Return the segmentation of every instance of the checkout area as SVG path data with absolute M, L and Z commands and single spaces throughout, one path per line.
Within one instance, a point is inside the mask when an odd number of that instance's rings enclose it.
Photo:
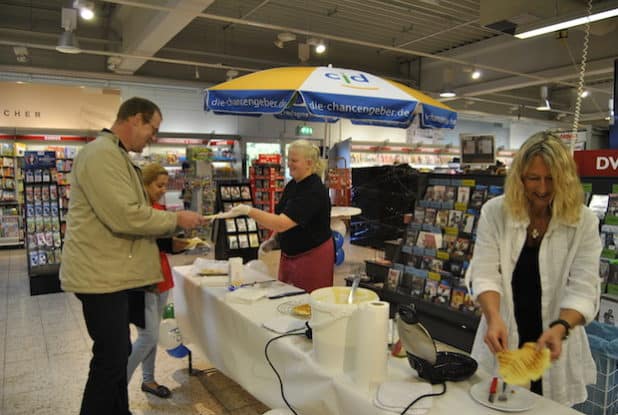
M 405 413 L 410 414 L 467 414 L 512 412 L 575 415 L 579 412 L 515 386 L 508 385 L 507 400 L 489 399 L 492 375 L 479 368 L 461 381 L 446 381 L 445 394 L 441 383 L 433 384 L 420 377 L 407 358 L 394 357 L 389 351 L 388 304 L 380 301 L 375 293 L 359 288 L 355 303 L 338 306 L 332 304 L 317 309 L 320 300 L 315 291 L 310 295 L 298 292 L 298 288 L 284 284 L 247 265 L 241 266 L 242 282 L 236 290 L 230 291 L 228 278 L 200 275 L 200 268 L 208 264 L 173 267 L 175 316 L 185 344 L 189 344 L 205 356 L 212 365 L 270 408 L 287 408 L 286 401 L 298 415 L 382 415 L 399 413 L 415 399 L 426 394 L 437 394 L 419 400 Z M 305 303 L 313 305 L 311 319 L 293 313 L 294 306 Z M 332 287 L 343 295 L 349 295 L 350 287 Z M 226 267 L 226 261 L 212 261 L 213 266 Z M 307 323 L 312 327 L 310 340 L 307 335 Z M 333 322 L 323 320 L 329 313 Z

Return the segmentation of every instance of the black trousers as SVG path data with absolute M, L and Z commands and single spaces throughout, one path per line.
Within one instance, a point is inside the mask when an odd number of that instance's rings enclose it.
M 80 415 L 130 415 L 128 399 L 127 372 L 127 362 L 131 349 L 128 310 L 128 294 L 124 291 L 104 294 L 75 294 L 82 303 L 82 308 L 88 332 L 93 342 L 93 355 L 81 405 Z

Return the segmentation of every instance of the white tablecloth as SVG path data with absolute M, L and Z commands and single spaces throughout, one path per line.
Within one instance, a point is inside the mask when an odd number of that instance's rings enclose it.
M 259 400 L 272 408 L 285 407 L 276 377 L 264 357 L 265 342 L 278 335 L 262 327 L 263 322 L 280 315 L 276 306 L 292 299 L 308 299 L 308 295 L 289 297 L 274 300 L 262 299 L 250 304 L 225 302 L 226 288 L 202 285 L 205 277 L 190 276 L 191 266 L 173 267 L 175 315 L 185 343 L 195 345 L 218 370 L 234 380 Z M 286 397 L 300 415 L 385 415 L 394 413 L 381 410 L 373 405 L 374 390 L 362 393 L 346 374 L 331 375 L 312 359 L 312 343 L 305 336 L 294 336 L 280 339 L 272 343 L 269 349 L 270 358 L 283 380 Z M 497 414 L 501 412 L 484 407 L 474 401 L 468 393 L 470 386 L 489 376 L 480 370 L 467 381 L 447 383 L 447 391 L 445 395 L 433 398 L 433 407 L 428 414 Z M 407 360 L 389 357 L 388 368 L 388 380 L 419 382 L 415 372 L 408 364 Z M 579 414 L 574 410 L 541 397 L 536 406 L 526 413 L 561 415 Z M 246 278 L 268 278 L 245 267 Z M 434 385 L 434 392 L 441 391 L 442 386 Z

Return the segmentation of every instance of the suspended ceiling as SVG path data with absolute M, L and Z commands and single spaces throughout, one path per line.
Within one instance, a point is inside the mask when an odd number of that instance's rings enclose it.
M 78 19 L 76 33 L 83 52 L 77 55 L 61 54 L 54 49 L 61 31 L 61 8 L 73 5 L 71 0 L 0 0 L 0 72 L 36 77 L 42 75 L 71 75 L 75 77 L 115 80 L 130 80 L 205 87 L 225 80 L 231 69 L 241 74 L 272 67 L 300 65 L 326 65 L 363 70 L 408 84 L 434 96 L 447 86 L 459 94 L 447 103 L 461 112 L 546 119 L 572 122 L 584 40 L 583 26 L 563 33 L 560 38 L 553 34 L 523 41 L 499 31 L 505 23 L 537 23 L 585 10 L 588 2 L 581 0 L 525 1 L 495 0 L 128 0 L 95 1 L 96 17 L 92 22 Z M 613 62 L 618 56 L 617 17 L 591 25 L 585 86 L 591 94 L 582 101 L 581 122 L 607 127 L 608 103 L 613 87 Z M 311 38 L 324 40 L 328 49 L 322 56 L 311 52 L 307 59 L 300 59 L 299 46 Z M 536 111 L 542 85 L 547 85 L 553 110 L 549 113 Z M 297 38 L 279 48 L 273 44 L 280 32 L 292 32 Z M 618 7 L 615 0 L 596 0 L 591 3 L 595 9 Z M 19 62 L 13 46 L 25 46 L 28 52 L 24 62 Z M 472 69 L 482 69 L 481 79 L 471 80 Z

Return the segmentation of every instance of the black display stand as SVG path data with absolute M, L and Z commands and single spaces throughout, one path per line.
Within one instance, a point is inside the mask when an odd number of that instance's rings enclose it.
M 423 180 L 426 175 L 419 174 L 416 170 L 407 165 L 367 167 L 352 169 L 352 195 L 351 206 L 361 208 L 363 214 L 352 216 L 350 224 L 350 243 L 355 245 L 368 246 L 378 249 L 382 249 L 385 241 L 401 237 L 405 231 L 405 226 L 403 222 L 403 214 L 412 212 L 416 201 L 424 186 Z
M 503 193 L 504 176 L 480 175 L 415 174 L 417 178 L 408 181 L 418 183 L 413 209 L 414 215 L 412 223 L 404 225 L 401 217 L 401 244 L 396 248 L 392 266 L 371 262 L 366 263 L 367 274 L 373 278 L 362 285 L 377 292 L 382 299 L 391 303 L 391 311 L 393 315 L 401 304 L 415 304 L 421 322 L 426 326 L 433 338 L 469 352 L 480 320 L 480 308 L 472 300 L 463 283 L 464 274 L 470 260 L 476 232 L 476 225 L 481 206 L 489 199 Z
M 257 253 L 261 240 L 259 235 L 257 222 L 253 219 L 245 216 L 235 218 L 223 219 L 216 219 L 213 229 L 215 245 L 215 259 L 221 260 L 225 260 L 231 257 L 242 257 L 244 263 L 257 258 Z M 250 184 L 246 181 L 218 181 L 217 186 L 216 203 L 219 211 L 227 212 L 234 206 L 240 204 L 244 204 L 253 205 Z
M 61 258 L 62 239 L 61 234 L 59 200 L 55 152 L 51 151 L 27 151 L 24 156 L 24 190 L 25 194 L 26 250 L 31 295 L 52 293 L 61 291 L 58 275 Z

